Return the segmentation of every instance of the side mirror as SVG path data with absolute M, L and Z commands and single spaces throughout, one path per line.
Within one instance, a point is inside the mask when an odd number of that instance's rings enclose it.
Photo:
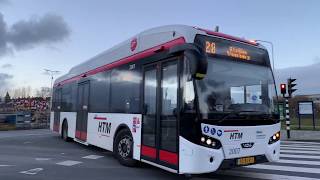
M 207 56 L 203 49 L 202 49 L 194 44 L 190 43 L 187 43 L 182 45 L 176 46 L 170 49 L 169 52 L 171 54 L 179 53 L 183 52 L 189 63 L 191 75 L 196 79 L 203 79 L 205 76 L 207 72 Z
M 205 53 L 201 53 L 201 51 L 187 50 L 184 53 L 186 58 L 189 63 L 190 68 L 190 72 L 193 78 L 200 80 L 204 78 L 207 72 L 207 58 Z

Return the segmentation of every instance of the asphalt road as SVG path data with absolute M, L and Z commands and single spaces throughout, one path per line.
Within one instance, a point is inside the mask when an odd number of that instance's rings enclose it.
M 186 179 L 184 176 L 173 174 L 151 166 L 143 164 L 135 168 L 130 168 L 120 165 L 113 157 L 111 153 L 101 149 L 90 146 L 86 146 L 73 142 L 68 143 L 61 140 L 59 137 L 48 130 L 22 130 L 20 131 L 6 131 L 0 132 L 0 179 L 7 180 L 74 180 L 95 180 L 118 179 L 176 179 Z M 311 180 L 320 178 L 320 143 L 310 142 L 287 142 L 283 143 L 282 157 L 280 163 L 271 163 L 243 168 L 239 168 L 229 171 L 220 171 L 216 173 L 203 175 L 192 178 L 194 179 L 244 179 L 248 180 L 253 179 L 292 179 Z

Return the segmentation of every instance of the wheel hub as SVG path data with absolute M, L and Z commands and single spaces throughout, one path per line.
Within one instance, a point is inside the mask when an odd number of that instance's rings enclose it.
M 119 142 L 118 147 L 118 151 L 121 157 L 123 158 L 127 158 L 129 155 L 131 151 L 131 145 L 132 141 L 131 138 L 127 137 L 122 138 Z

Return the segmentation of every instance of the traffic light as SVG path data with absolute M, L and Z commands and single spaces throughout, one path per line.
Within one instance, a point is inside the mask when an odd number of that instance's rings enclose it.
M 284 97 L 287 92 L 286 89 L 286 84 L 280 84 L 280 91 L 283 96 Z
M 292 88 L 297 85 L 296 83 L 295 85 L 294 81 L 296 81 L 296 79 L 290 78 L 287 80 L 288 86 L 288 91 L 289 97 L 291 97 L 293 92 L 295 92 L 297 89 Z

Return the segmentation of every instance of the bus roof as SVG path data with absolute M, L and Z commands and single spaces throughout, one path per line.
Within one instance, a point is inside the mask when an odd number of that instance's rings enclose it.
M 155 51 L 157 48 L 161 48 L 167 44 L 168 48 L 174 45 L 184 43 L 193 43 L 196 35 L 199 34 L 215 36 L 231 40 L 249 44 L 254 45 L 258 44 L 239 38 L 221 33 L 207 30 L 195 27 L 184 25 L 168 25 L 150 29 L 142 32 L 123 42 L 113 47 L 82 63 L 71 68 L 68 73 L 60 77 L 55 80 L 54 87 L 65 82 L 73 81 L 76 78 L 83 75 L 92 74 L 93 71 L 100 68 L 100 69 L 109 64 L 117 63 L 119 61 L 129 58 L 133 59 L 133 57 L 140 54 L 144 52 L 149 52 L 143 54 L 150 54 L 149 50 Z

